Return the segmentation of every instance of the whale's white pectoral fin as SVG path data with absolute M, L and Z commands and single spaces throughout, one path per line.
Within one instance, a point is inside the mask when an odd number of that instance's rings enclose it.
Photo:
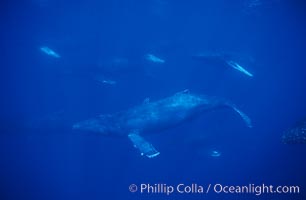
M 252 125 L 251 119 L 243 112 L 236 107 L 237 106 L 232 105 L 232 107 L 242 118 L 248 127 L 250 128 L 254 127 Z
M 241 72 L 250 77 L 254 77 L 252 76 L 254 75 L 249 72 L 236 62 L 232 61 L 226 61 L 228 65 L 237 70 Z
M 152 158 L 159 155 L 161 153 L 157 151 L 152 144 L 148 142 L 142 137 L 138 134 L 134 132 L 128 135 L 129 138 L 132 142 L 135 148 L 136 148 L 140 151 L 141 155 L 144 155 L 148 157 L 148 158 Z

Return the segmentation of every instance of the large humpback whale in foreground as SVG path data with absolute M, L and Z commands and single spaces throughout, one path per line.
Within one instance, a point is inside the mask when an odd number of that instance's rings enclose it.
M 145 140 L 142 135 L 146 133 L 155 133 L 167 128 L 177 125 L 200 114 L 210 110 L 222 107 L 228 107 L 232 109 L 242 117 L 248 127 L 252 126 L 249 117 L 241 111 L 232 103 L 212 97 L 202 96 L 190 93 L 188 90 L 184 90 L 166 98 L 157 101 L 151 102 L 147 100 L 142 104 L 133 108 L 110 115 L 101 115 L 98 117 L 80 122 L 73 125 L 74 129 L 101 133 L 107 135 L 119 135 L 128 137 L 137 149 L 144 155 L 150 158 L 157 156 L 159 153 L 152 144 Z

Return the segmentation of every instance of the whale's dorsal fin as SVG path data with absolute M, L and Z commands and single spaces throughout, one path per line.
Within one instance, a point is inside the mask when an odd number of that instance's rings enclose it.
M 132 131 L 128 136 L 132 143 L 133 143 L 134 147 L 138 149 L 143 157 L 143 155 L 144 155 L 148 157 L 148 158 L 152 158 L 159 155 L 161 153 L 157 151 L 152 144 L 148 142 L 142 137 L 139 134 L 138 135 L 139 131 Z
M 176 93 L 176 95 L 183 94 L 189 94 L 190 93 L 189 89 L 186 89 L 182 91 Z
M 190 93 L 190 90 L 188 89 L 186 89 L 181 92 L 183 93 Z

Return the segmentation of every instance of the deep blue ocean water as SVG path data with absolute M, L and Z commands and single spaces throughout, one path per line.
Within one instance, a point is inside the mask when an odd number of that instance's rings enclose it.
M 1 1 L 0 11 L 1 29 L 0 33 L 1 43 L 0 55 L 1 61 L 0 160 L 0 199 L 51 199 L 95 200 L 112 199 L 270 199 L 302 200 L 306 198 L 306 145 L 283 145 L 281 138 L 285 131 L 304 118 L 306 114 L 306 32 L 305 3 L 301 1 L 277 0 L 193 0 L 185 1 L 163 0 L 62 1 L 54 0 Z M 140 105 L 146 101 L 153 102 L 186 89 L 197 94 L 203 94 L 230 100 L 251 118 L 254 128 L 247 128 L 242 120 L 231 109 L 214 109 L 194 119 L 155 134 L 144 135 L 160 152 L 159 156 L 150 159 L 140 155 L 126 137 L 107 137 L 100 134 L 72 130 L 72 124 L 104 114 L 111 114 Z M 163 193 L 129 192 L 129 186 L 134 183 L 140 189 L 141 184 L 175 186 L 181 183 L 187 185 L 196 184 L 204 186 L 205 192 L 209 184 L 219 184 L 231 186 L 249 185 L 300 186 L 300 194 L 221 194 L 211 191 L 207 194 L 175 192 L 169 195 Z M 255 76 L 250 77 L 226 64 L 229 59 L 238 63 Z M 207 55 L 204 60 L 194 59 L 198 54 Z M 148 59 L 149 54 L 161 60 Z

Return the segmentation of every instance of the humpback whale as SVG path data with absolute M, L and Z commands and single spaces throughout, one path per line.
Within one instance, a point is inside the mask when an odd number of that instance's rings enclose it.
M 56 58 L 60 58 L 61 56 L 53 50 L 46 46 L 42 46 L 44 47 L 40 47 L 40 50 L 46 54 L 52 57 Z
M 292 127 L 284 132 L 283 136 L 282 137 L 282 142 L 286 144 L 306 144 L 306 117 L 305 119 L 298 122 Z
M 165 63 L 165 60 L 162 59 L 152 54 L 146 54 L 145 57 L 147 60 L 155 63 L 160 63 L 161 64 Z
M 135 147 L 140 151 L 141 155 L 144 155 L 150 158 L 154 157 L 160 154 L 152 144 L 142 137 L 143 134 L 150 133 L 155 133 L 167 128 L 169 128 L 184 122 L 189 119 L 191 119 L 206 111 L 217 108 L 228 107 L 234 110 L 244 121 L 248 127 L 252 127 L 250 118 L 236 107 L 235 105 L 227 101 L 219 99 L 215 97 L 211 97 L 189 93 L 189 90 L 185 90 L 163 99 L 152 102 L 148 99 L 140 105 L 134 107 L 127 110 L 107 115 L 101 115 L 97 117 L 76 123 L 73 125 L 73 129 L 100 133 L 106 135 L 116 135 L 128 137 Z

